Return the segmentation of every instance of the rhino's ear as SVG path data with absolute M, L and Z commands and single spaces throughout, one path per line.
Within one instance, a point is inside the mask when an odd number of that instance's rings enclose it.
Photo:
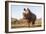
M 30 9 L 28 8 L 27 9 L 30 13 Z
M 29 8 L 26 9 L 29 10 Z
M 26 11 L 25 7 L 24 10 L 25 11 Z

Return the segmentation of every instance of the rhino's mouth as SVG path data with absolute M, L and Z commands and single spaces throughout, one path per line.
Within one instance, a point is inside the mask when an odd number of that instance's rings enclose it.
M 30 13 L 28 11 L 24 11 L 25 15 L 26 14 Z

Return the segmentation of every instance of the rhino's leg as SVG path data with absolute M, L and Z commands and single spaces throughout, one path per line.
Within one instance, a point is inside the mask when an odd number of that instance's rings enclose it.
M 34 25 L 36 20 L 36 16 L 33 20 L 32 18 L 32 25 Z
M 28 27 L 30 27 L 30 21 L 28 21 Z
M 32 25 L 36 24 L 35 23 L 35 21 L 32 21 Z
M 35 20 L 36 20 L 35 18 L 32 22 L 32 26 L 33 25 L 35 24 Z

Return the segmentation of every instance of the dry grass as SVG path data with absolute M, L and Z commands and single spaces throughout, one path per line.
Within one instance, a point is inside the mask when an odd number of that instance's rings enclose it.
M 17 21 L 14 21 L 11 23 L 11 27 L 14 28 L 19 28 L 24 27 L 22 28 L 27 27 L 28 27 L 28 23 L 27 20 L 23 19 L 21 19 Z M 34 25 L 33 26 L 31 22 L 30 24 L 30 27 L 41 27 L 42 22 L 41 19 L 38 19 L 36 20 Z

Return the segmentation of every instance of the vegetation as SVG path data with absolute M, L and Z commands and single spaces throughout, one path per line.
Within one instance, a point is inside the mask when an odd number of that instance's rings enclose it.
M 28 23 L 26 19 L 22 19 L 18 20 L 14 18 L 13 17 L 11 21 L 13 21 L 11 23 L 11 27 L 14 28 L 26 27 L 28 27 Z M 42 19 L 38 19 L 36 20 L 34 25 L 33 26 L 31 22 L 30 24 L 30 27 L 41 27 L 42 21 Z

